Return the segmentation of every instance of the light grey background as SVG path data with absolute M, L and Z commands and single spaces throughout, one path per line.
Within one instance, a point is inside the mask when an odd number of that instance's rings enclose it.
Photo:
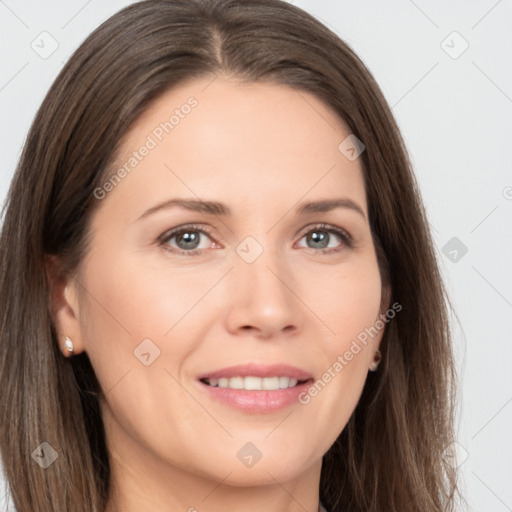
M 437 246 L 438 257 L 460 322 L 453 318 L 453 334 L 461 387 L 458 444 L 464 489 L 470 506 L 459 510 L 485 512 L 512 511 L 512 373 L 511 368 L 512 356 L 512 143 L 512 61 L 510 54 L 512 35 L 512 0 L 455 1 L 399 0 L 350 2 L 346 0 L 294 0 L 295 4 L 317 17 L 344 39 L 364 61 L 379 83 L 398 121 L 413 160 Z M 111 15 L 132 2 L 119 0 L 82 0 L 26 1 L 0 0 L 0 146 L 0 201 L 4 202 L 10 180 L 31 122 L 40 103 L 63 64 L 89 33 Z M 42 52 L 51 50 L 52 37 L 59 46 L 48 58 L 42 58 L 30 45 Z M 51 36 L 39 35 L 46 30 Z

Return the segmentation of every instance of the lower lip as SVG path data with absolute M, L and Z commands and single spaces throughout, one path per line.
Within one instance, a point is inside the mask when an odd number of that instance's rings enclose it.
M 275 390 L 250 390 L 212 387 L 200 381 L 199 383 L 214 399 L 238 409 L 248 412 L 259 413 L 267 413 L 277 411 L 298 403 L 298 395 L 302 392 L 306 391 L 311 385 L 311 381 L 307 381 L 294 387 Z

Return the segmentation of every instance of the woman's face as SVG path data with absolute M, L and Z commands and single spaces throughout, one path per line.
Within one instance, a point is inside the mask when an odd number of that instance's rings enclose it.
M 100 204 L 92 219 L 90 249 L 82 264 L 77 281 L 70 281 L 66 294 L 75 318 L 63 322 L 78 351 L 87 351 L 105 395 L 102 410 L 109 446 L 115 460 L 130 471 L 159 478 L 178 470 L 238 486 L 288 481 L 320 465 L 322 457 L 346 425 L 358 401 L 382 333 L 354 346 L 356 338 L 380 318 L 381 283 L 369 223 L 361 163 L 356 151 L 350 151 L 350 132 L 328 107 L 311 94 L 280 85 L 243 84 L 234 79 L 210 78 L 189 82 L 163 95 L 137 122 L 123 141 L 122 152 L 112 174 L 117 175 L 94 192 Z M 307 390 L 318 380 L 317 393 Z

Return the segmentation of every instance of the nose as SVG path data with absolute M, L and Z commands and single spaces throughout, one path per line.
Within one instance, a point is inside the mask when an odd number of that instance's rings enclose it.
M 228 304 L 229 310 L 226 318 L 227 328 L 230 333 L 238 335 L 245 335 L 262 339 L 272 339 L 283 335 L 288 336 L 295 334 L 301 329 L 301 323 L 305 317 L 303 306 L 294 289 L 298 286 L 294 281 L 291 269 L 285 266 L 281 257 L 275 252 L 265 250 L 256 260 L 250 263 L 237 255 L 235 259 L 235 265 L 229 276 L 230 283 L 228 288 L 229 300 Z

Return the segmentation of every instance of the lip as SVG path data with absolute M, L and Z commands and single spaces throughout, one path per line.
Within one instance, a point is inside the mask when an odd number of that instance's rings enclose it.
M 242 377 L 251 376 L 262 377 L 285 376 L 290 378 L 294 378 L 298 380 L 306 380 L 314 378 L 310 373 L 297 367 L 292 366 L 285 364 L 277 364 L 265 365 L 253 363 L 247 364 L 232 366 L 206 373 L 199 376 L 197 380 L 216 378 L 228 378 L 240 376 Z
M 313 376 L 306 371 L 299 368 L 283 364 L 262 365 L 252 363 L 243 365 L 232 366 L 206 373 L 198 377 L 198 384 L 208 395 L 213 400 L 244 412 L 261 414 L 275 412 L 299 403 L 298 395 L 308 389 L 313 380 Z M 238 377 L 252 376 L 261 377 L 284 376 L 302 381 L 292 388 L 273 390 L 249 390 L 213 387 L 201 381 L 205 379 Z

